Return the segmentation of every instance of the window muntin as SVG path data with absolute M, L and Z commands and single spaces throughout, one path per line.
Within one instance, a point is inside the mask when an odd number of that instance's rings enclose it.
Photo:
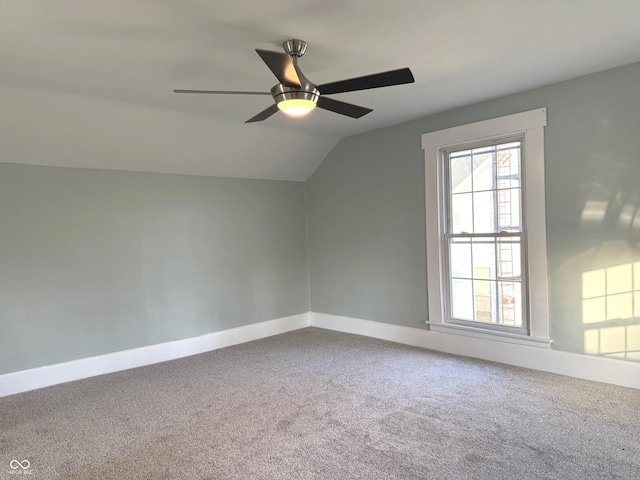
M 444 227 L 443 240 L 447 271 L 447 286 L 444 290 L 446 322 L 473 325 L 481 324 L 485 328 L 527 334 L 526 315 L 526 287 L 524 277 L 524 243 L 522 197 L 522 161 L 523 137 L 518 137 L 474 146 L 442 151 L 443 172 L 445 176 Z

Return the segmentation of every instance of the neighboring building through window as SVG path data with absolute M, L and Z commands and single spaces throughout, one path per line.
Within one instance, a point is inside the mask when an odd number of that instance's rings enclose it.
M 544 199 L 544 157 L 543 128 L 546 124 L 546 109 L 541 109 L 422 135 L 425 154 L 427 225 L 427 245 L 430 325 L 435 329 L 481 332 L 506 336 L 523 341 L 536 341 L 548 345 L 546 246 Z

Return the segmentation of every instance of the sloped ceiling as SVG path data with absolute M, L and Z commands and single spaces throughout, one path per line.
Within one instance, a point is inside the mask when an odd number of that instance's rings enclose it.
M 640 0 L 400 0 L 393 2 L 318 0 L 224 1 L 186 0 L 0 0 L 0 158 L 1 162 L 303 181 L 307 179 L 337 142 L 345 136 L 406 121 L 432 113 L 640 60 Z M 300 64 L 306 76 L 318 84 L 409 66 L 417 81 L 413 84 L 337 95 L 333 98 L 373 108 L 374 112 L 357 120 L 317 109 L 305 118 L 297 119 L 278 114 L 261 123 L 243 123 L 272 102 L 269 96 L 176 95 L 173 88 L 267 91 L 277 82 L 254 48 L 281 51 L 282 42 L 290 38 L 305 39 L 310 45 Z

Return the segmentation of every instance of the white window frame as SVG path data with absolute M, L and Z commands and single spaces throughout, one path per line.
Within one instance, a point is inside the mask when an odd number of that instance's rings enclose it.
M 429 311 L 428 323 L 433 331 L 458 334 L 493 340 L 544 347 L 548 348 L 551 341 L 549 336 L 545 193 L 544 160 L 544 128 L 546 124 L 546 107 L 534 110 L 423 134 L 422 141 L 425 157 L 426 240 L 427 246 L 427 276 Z M 444 244 L 445 213 L 447 204 L 445 182 L 446 176 L 443 151 L 456 147 L 509 138 L 516 136 L 523 136 L 523 170 L 522 201 L 525 242 L 527 246 L 526 258 L 527 278 L 525 296 L 529 299 L 523 322 L 528 322 L 528 334 L 512 333 L 484 328 L 480 321 L 477 326 L 462 325 L 448 322 L 445 316 L 445 289 L 449 283 Z

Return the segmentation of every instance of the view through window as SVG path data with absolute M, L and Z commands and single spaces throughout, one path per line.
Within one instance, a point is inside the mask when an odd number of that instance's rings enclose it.
M 444 152 L 444 164 L 446 168 L 447 188 L 445 251 L 448 258 L 450 283 L 448 293 L 449 319 L 454 320 L 478 322 L 516 328 L 523 328 L 523 310 L 525 301 L 522 270 L 523 253 L 522 190 L 522 139 L 518 138 L 494 144 Z

